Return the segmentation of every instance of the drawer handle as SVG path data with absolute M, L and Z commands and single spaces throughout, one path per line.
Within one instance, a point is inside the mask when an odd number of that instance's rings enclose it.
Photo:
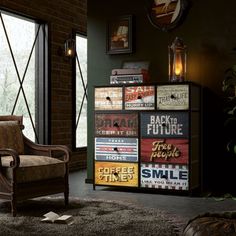
M 106 98 L 106 100 L 111 101 L 111 99 L 108 95 Z
M 115 127 L 119 127 L 119 125 L 116 121 L 113 125 Z
M 166 123 L 162 123 L 162 127 L 166 127 L 167 126 Z
M 170 99 L 176 99 L 175 95 L 172 94 L 170 97 L 172 98 Z
M 118 177 L 118 173 L 116 172 L 112 173 L 114 174 L 114 176 Z
M 118 148 L 116 147 L 115 146 L 113 150 L 117 152 L 118 152 Z
M 137 99 L 142 99 L 142 96 L 140 95 L 138 95 Z

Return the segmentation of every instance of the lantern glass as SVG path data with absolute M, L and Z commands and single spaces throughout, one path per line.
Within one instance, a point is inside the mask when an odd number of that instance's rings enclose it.
M 185 79 L 186 81 L 186 61 L 187 57 L 186 52 L 187 47 L 186 46 L 180 38 L 176 37 L 174 41 L 168 48 L 169 68 L 169 81 L 172 82 L 183 82 Z
M 75 40 L 71 39 L 67 39 L 65 42 L 65 56 L 70 57 L 74 57 L 75 55 Z

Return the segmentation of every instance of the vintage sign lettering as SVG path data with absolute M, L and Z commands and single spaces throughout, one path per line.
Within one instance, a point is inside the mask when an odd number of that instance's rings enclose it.
M 136 109 L 142 110 L 149 109 L 147 110 L 153 109 L 155 108 L 154 99 L 155 92 L 154 86 L 127 86 L 129 87 L 125 87 L 125 109 L 129 110 Z
M 95 160 L 106 161 L 112 161 L 131 162 L 138 162 L 138 139 L 134 138 L 95 138 Z
M 95 88 L 95 110 L 121 110 L 122 108 L 122 98 L 123 100 L 122 92 L 122 88 L 120 87 L 104 87 L 100 88 Z
M 183 164 L 187 164 L 188 162 L 188 139 L 141 139 L 141 162 L 153 162 L 164 163 Z
M 189 186 L 188 181 L 188 166 L 186 165 L 174 165 L 152 164 L 143 164 L 142 162 L 141 167 L 141 187 L 148 188 L 170 189 L 179 190 L 188 190 Z
M 174 85 L 176 86 L 170 85 L 163 85 L 161 86 L 157 86 L 157 109 L 163 109 L 178 110 L 182 109 L 182 110 L 190 108 L 189 107 L 189 85 Z
M 138 164 L 136 163 L 125 163 L 99 162 L 95 162 L 95 184 L 105 185 L 124 186 L 137 187 L 138 185 Z
M 138 136 L 138 114 L 134 113 L 130 114 L 95 114 L 95 132 L 96 136 Z
M 156 113 L 142 113 L 141 116 L 141 136 L 144 137 L 181 137 L 183 138 L 188 137 L 188 113 L 186 112 L 160 112 Z

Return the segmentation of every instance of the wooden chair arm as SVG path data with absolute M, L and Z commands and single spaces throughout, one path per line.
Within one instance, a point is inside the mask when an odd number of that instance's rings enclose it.
M 43 145 L 34 143 L 30 140 L 24 136 L 25 154 L 38 155 L 46 155 L 52 157 L 58 158 L 58 157 L 53 155 L 53 152 L 59 151 L 63 153 L 64 154 L 63 157 L 64 162 L 69 162 L 70 160 L 71 152 L 69 148 L 67 146 L 63 145 Z M 61 157 L 63 155 L 57 155 Z
M 14 169 L 18 167 L 19 167 L 20 163 L 20 159 L 18 154 L 15 150 L 11 149 L 0 149 L 0 164 L 1 162 L 2 155 L 5 155 L 12 156 L 13 160 L 13 161 L 10 162 L 10 167 Z

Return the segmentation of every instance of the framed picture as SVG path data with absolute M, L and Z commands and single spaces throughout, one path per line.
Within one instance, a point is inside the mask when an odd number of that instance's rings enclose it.
M 148 18 L 152 25 L 159 29 L 163 30 L 164 31 L 169 31 L 177 27 L 183 20 L 185 16 L 186 11 L 189 6 L 188 0 L 149 0 L 148 13 Z
M 133 18 L 132 14 L 127 16 L 123 16 L 113 19 L 108 22 L 107 29 L 107 54 L 117 54 L 132 53 L 133 51 L 132 38 L 133 22 Z

